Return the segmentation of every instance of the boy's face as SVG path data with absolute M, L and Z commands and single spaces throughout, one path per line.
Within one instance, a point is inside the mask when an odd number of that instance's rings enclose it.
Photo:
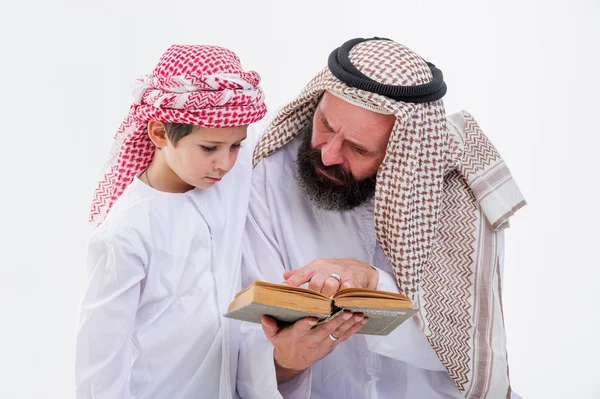
M 175 146 L 167 139 L 166 145 L 161 149 L 166 162 L 172 171 L 184 182 L 191 186 L 201 188 L 208 188 L 219 181 L 235 164 L 241 144 L 247 135 L 247 126 L 225 128 L 213 128 L 197 127 L 188 135 L 178 140 Z

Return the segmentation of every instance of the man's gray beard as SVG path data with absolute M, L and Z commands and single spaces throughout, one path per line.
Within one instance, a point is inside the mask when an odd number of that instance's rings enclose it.
M 326 166 L 322 163 L 320 151 L 313 149 L 311 145 L 312 129 L 312 123 L 310 123 L 297 135 L 301 141 L 298 150 L 296 164 L 296 180 L 303 194 L 319 208 L 329 211 L 347 211 L 355 208 L 369 200 L 374 196 L 376 184 L 376 175 L 358 181 L 338 165 Z M 318 168 L 325 171 L 332 176 L 343 183 L 337 184 L 317 171 Z

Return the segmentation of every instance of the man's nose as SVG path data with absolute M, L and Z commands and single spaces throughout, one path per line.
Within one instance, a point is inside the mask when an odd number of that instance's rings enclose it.
M 343 146 L 343 139 L 339 135 L 335 135 L 328 143 L 321 148 L 321 154 L 322 162 L 325 166 L 338 165 L 343 163 L 343 152 L 342 154 Z

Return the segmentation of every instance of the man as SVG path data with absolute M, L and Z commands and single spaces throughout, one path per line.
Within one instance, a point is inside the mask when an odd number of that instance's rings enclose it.
M 470 115 L 464 112 L 446 117 L 441 99 L 447 91 L 441 71 L 404 46 L 386 39 L 351 39 L 331 54 L 327 67 L 308 84 L 297 99 L 281 109 L 256 147 L 250 210 L 246 231 L 243 268 L 244 286 L 256 279 L 307 287 L 327 295 L 351 286 L 401 292 L 411 298 L 420 312 L 386 337 L 355 335 L 367 321 L 361 314 L 345 314 L 319 326 L 309 317 L 284 328 L 272 319 L 264 316 L 262 328 L 247 325 L 241 353 L 238 389 L 242 397 L 347 398 L 507 398 L 512 396 L 509 379 L 501 300 L 503 230 L 509 217 L 525 203 L 501 158 Z M 252 393 L 245 382 L 264 380 L 264 391 Z M 265 369 L 253 366 L 272 358 L 274 367 Z

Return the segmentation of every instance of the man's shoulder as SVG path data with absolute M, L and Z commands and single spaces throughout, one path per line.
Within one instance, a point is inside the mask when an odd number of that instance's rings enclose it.
M 466 119 L 465 116 L 468 115 L 465 110 L 446 115 L 447 124 L 449 129 L 457 130 L 457 132 L 464 131 L 466 123 Z

